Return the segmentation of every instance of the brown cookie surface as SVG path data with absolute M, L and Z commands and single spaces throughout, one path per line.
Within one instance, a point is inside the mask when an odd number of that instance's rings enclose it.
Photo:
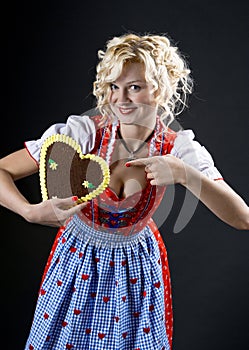
M 73 139 L 67 136 L 59 134 L 56 134 L 46 139 L 41 148 L 40 165 L 40 177 L 41 189 L 43 200 L 49 199 L 54 197 L 63 198 L 74 196 L 78 196 L 81 201 L 85 201 L 93 198 L 100 194 L 108 185 L 110 177 L 109 168 L 106 162 L 101 158 L 92 154 L 82 154 L 80 147 Z

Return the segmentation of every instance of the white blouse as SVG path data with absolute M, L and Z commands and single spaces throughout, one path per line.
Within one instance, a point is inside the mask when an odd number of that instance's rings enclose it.
M 194 140 L 195 136 L 193 131 L 189 129 L 190 130 L 181 130 L 177 132 L 177 136 L 174 142 L 174 145 L 171 151 L 171 154 L 181 159 L 186 163 L 197 169 L 204 174 L 209 178 L 215 180 L 222 179 L 222 175 L 216 167 L 213 159 L 211 155 L 204 146 L 199 143 L 198 141 Z
M 81 147 L 82 153 L 89 153 L 94 147 L 96 131 L 94 123 L 89 116 L 70 115 L 65 123 L 58 123 L 51 126 L 43 133 L 40 139 L 25 142 L 25 146 L 30 154 L 38 164 L 40 157 L 40 150 L 42 145 L 46 138 L 56 133 L 68 135 L 68 136 L 73 138 Z M 183 161 L 197 169 L 211 179 L 221 179 L 222 176 L 214 164 L 214 162 L 212 157 L 205 147 L 195 140 L 194 141 L 195 136 L 192 130 L 182 130 L 178 131 L 171 153 L 173 155 L 183 160 Z
M 89 153 L 94 147 L 95 137 L 96 132 L 94 122 L 87 116 L 70 115 L 65 123 L 59 123 L 51 125 L 42 135 L 40 139 L 25 142 L 25 146 L 30 154 L 35 160 L 38 164 L 40 157 L 40 150 L 42 145 L 46 138 L 54 134 L 64 134 L 74 139 L 80 146 L 83 154 Z

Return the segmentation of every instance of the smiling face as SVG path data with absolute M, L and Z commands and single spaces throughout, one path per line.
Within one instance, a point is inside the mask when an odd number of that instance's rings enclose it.
M 128 63 L 124 65 L 122 72 L 118 78 L 110 84 L 111 87 L 110 102 L 113 113 L 117 116 L 121 123 L 126 124 L 138 124 L 146 126 L 152 117 L 152 123 L 154 124 L 156 113 L 156 102 L 152 90 L 153 86 L 146 82 L 144 65 L 141 63 Z

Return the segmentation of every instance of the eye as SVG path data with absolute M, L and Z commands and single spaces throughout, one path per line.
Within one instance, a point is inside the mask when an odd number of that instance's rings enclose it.
M 119 89 L 118 88 L 115 84 L 111 83 L 113 84 L 110 84 L 110 87 L 112 91 Z
M 140 91 L 141 87 L 138 85 L 132 85 L 128 88 L 132 91 Z

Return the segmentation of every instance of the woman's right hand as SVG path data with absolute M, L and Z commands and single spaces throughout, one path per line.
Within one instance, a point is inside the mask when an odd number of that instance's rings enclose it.
M 63 226 L 69 217 L 73 216 L 75 214 L 79 213 L 87 204 L 87 202 L 82 202 L 84 203 L 77 204 L 77 197 L 69 197 L 71 198 L 58 199 L 60 198 L 55 198 L 44 201 L 37 204 L 31 204 L 27 203 L 26 207 L 23 211 L 23 217 L 29 222 L 44 225 L 56 227 Z

